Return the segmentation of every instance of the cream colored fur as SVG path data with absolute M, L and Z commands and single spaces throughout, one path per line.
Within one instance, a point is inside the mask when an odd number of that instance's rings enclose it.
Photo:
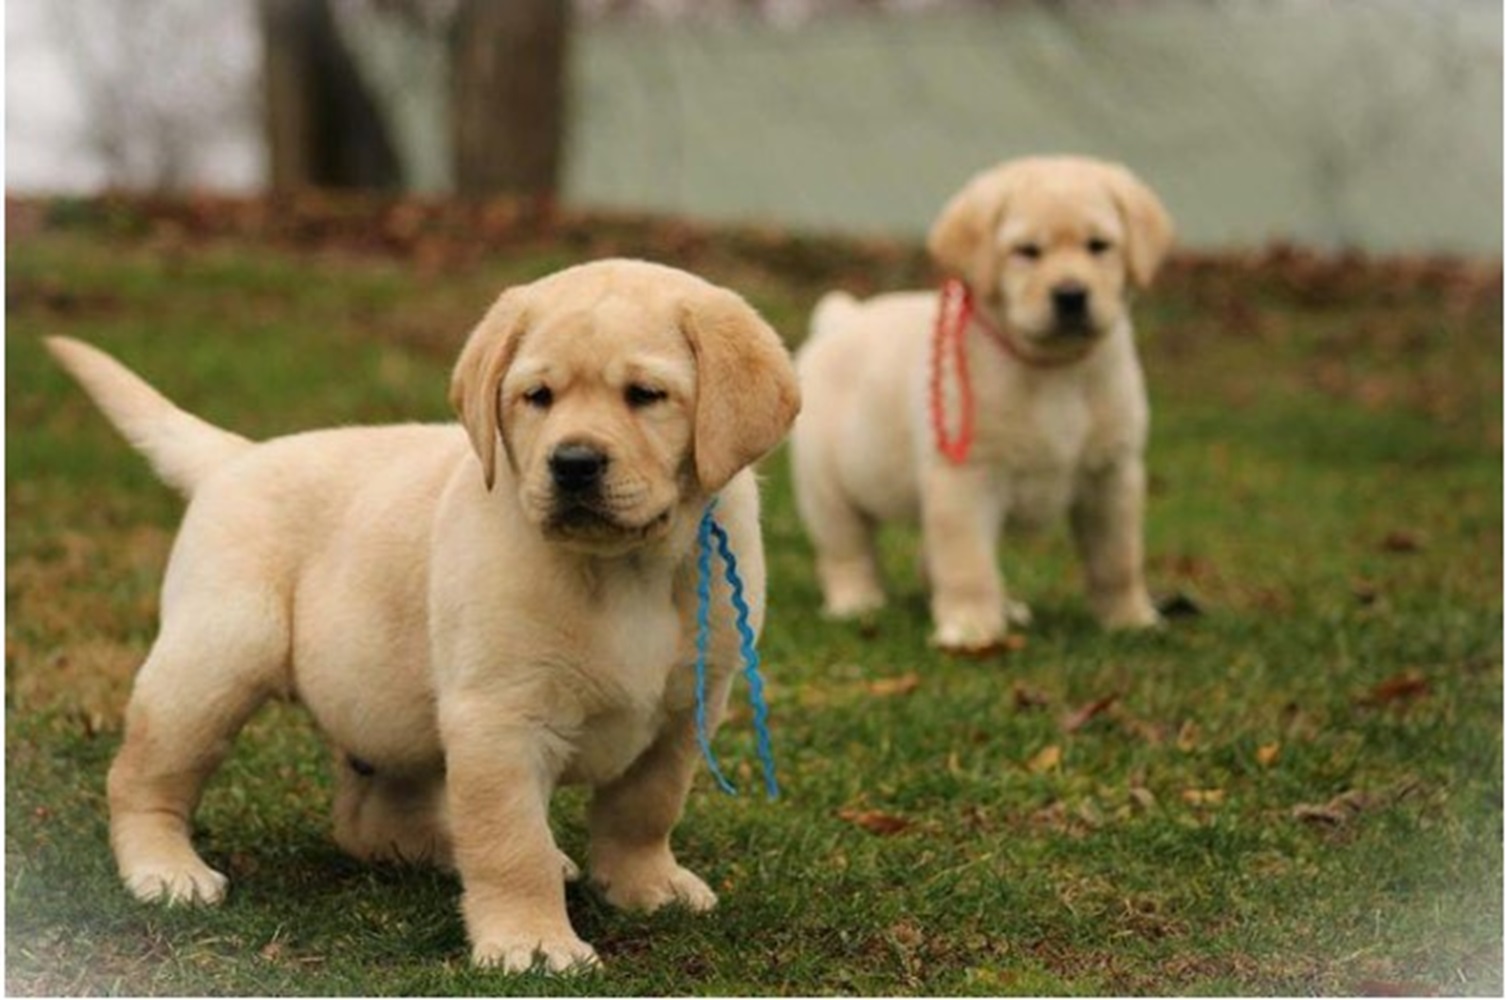
M 794 375 L 778 337 L 738 296 L 679 271 L 639 262 L 609 261 L 581 266 L 506 292 L 471 336 L 456 368 L 452 395 L 465 424 L 358 427 L 305 433 L 254 444 L 183 413 L 108 356 L 79 342 L 54 337 L 47 346 L 166 480 L 192 497 L 163 582 L 160 632 L 133 688 L 124 744 L 109 774 L 111 839 L 125 884 L 142 900 L 218 902 L 227 883 L 191 846 L 190 821 L 202 788 L 246 718 L 267 698 L 287 694 L 303 700 L 336 751 L 335 839 L 359 858 L 429 859 L 457 867 L 464 886 L 463 910 L 475 962 L 520 971 L 539 961 L 553 971 L 596 962 L 594 950 L 576 935 L 565 912 L 564 880 L 574 869 L 549 832 L 548 803 L 557 784 L 582 781 L 595 789 L 589 812 L 589 874 L 615 906 L 650 910 L 674 901 L 702 911 L 717 902 L 706 882 L 678 864 L 668 843 L 698 762 L 693 728 L 694 542 L 701 511 L 716 495 L 761 628 L 765 579 L 755 479 L 747 466 L 781 440 L 799 405 Z M 562 518 L 548 458 L 562 443 L 590 445 L 609 457 L 597 510 Z M 710 724 L 720 721 L 738 656 L 727 592 L 718 586 L 711 660 Z
M 1142 534 L 1148 406 L 1128 312 L 1129 289 L 1148 285 L 1171 243 L 1171 221 L 1155 196 L 1123 167 L 1075 157 L 1014 160 L 977 176 L 944 208 L 927 243 L 941 267 L 969 282 L 982 317 L 1010 341 L 1006 351 L 975 321 L 965 335 L 977 410 L 976 439 L 966 462 L 955 467 L 937 452 L 928 406 L 931 340 L 938 298 L 931 292 L 890 293 L 861 302 L 840 291 L 827 294 L 813 312 L 809 339 L 795 362 L 807 403 L 791 437 L 798 507 L 816 549 L 826 611 L 837 618 L 869 614 L 885 602 L 872 540 L 879 522 L 916 519 L 921 523 L 936 645 L 956 651 L 979 651 L 1001 642 L 1009 622 L 1027 619 L 1027 609 L 1009 598 L 995 558 L 1002 527 L 1035 525 L 1068 513 L 1084 563 L 1089 601 L 1108 627 L 1141 627 L 1159 621 L 1143 584 Z M 1058 298 L 1081 292 L 1081 315 L 1063 320 Z M 958 400 L 953 386 L 946 399 L 955 425 Z

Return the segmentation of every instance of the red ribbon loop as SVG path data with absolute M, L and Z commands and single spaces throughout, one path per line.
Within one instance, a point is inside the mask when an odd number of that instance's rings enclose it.
M 962 280 L 953 278 L 943 282 L 938 299 L 936 319 L 932 341 L 930 381 L 930 414 L 937 450 L 954 465 L 962 464 L 968 456 L 974 437 L 975 402 L 968 370 L 965 335 L 973 318 L 974 304 L 970 291 Z M 957 431 L 954 436 L 948 426 L 944 388 L 945 372 L 949 352 L 957 383 L 960 409 Z

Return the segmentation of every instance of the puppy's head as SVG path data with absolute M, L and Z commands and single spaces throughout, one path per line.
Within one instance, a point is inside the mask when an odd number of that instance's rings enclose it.
M 1124 317 L 1129 286 L 1148 287 L 1173 240 L 1173 225 L 1161 201 L 1123 166 L 1080 157 L 1048 157 L 1013 160 L 973 178 L 946 206 L 929 233 L 928 249 L 941 266 L 967 280 L 982 307 L 1033 351 L 1045 356 L 1081 354 Z
M 737 295 L 676 269 L 637 261 L 611 260 L 578 266 L 505 292 L 470 336 L 454 371 L 450 395 L 479 457 L 488 490 L 497 482 L 499 448 L 525 516 L 548 538 L 574 548 L 606 555 L 667 536 L 682 514 L 693 509 L 783 439 L 799 408 L 799 392 L 788 354 L 775 332 Z

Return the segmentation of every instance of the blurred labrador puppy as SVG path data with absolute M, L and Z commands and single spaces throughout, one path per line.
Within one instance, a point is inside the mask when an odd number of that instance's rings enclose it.
M 74 340 L 52 339 L 47 346 L 165 481 L 192 497 L 163 584 L 160 633 L 134 684 L 124 743 L 108 777 L 112 843 L 125 884 L 142 900 L 218 902 L 227 882 L 194 852 L 189 825 L 203 785 L 250 714 L 271 695 L 297 695 L 336 749 L 335 839 L 359 858 L 429 859 L 458 867 L 474 961 L 519 971 L 540 961 L 553 971 L 596 961 L 567 918 L 563 882 L 575 869 L 556 847 L 547 819 L 551 792 L 561 781 L 590 784 L 590 874 L 616 906 L 650 910 L 674 901 L 704 911 L 717 900 L 704 881 L 678 864 L 668 842 L 696 768 L 693 674 L 697 524 L 711 499 L 737 551 L 760 626 L 765 580 L 755 479 L 748 466 L 782 439 L 799 406 L 795 376 L 779 337 L 739 296 L 680 271 L 639 261 L 605 261 L 572 268 L 503 294 L 464 345 L 451 390 L 462 424 L 324 429 L 254 444 L 181 411 L 108 356 Z M 708 714 L 719 722 L 739 652 L 725 590 L 716 595 Z
M 947 204 L 928 235 L 928 249 L 942 268 L 964 281 L 975 311 L 962 335 L 977 422 L 967 456 L 959 464 L 939 454 L 933 416 L 932 336 L 939 306 L 934 292 L 889 293 L 861 302 L 839 291 L 820 300 L 796 363 L 807 404 L 791 437 L 798 508 L 814 544 L 826 612 L 839 619 L 871 612 L 885 601 L 872 540 L 878 522 L 916 518 L 921 522 L 936 646 L 955 651 L 984 651 L 1004 639 L 1007 621 L 1027 619 L 1029 611 L 1009 600 L 995 560 L 1002 526 L 1032 526 L 1067 512 L 1085 568 L 1088 595 L 1097 617 L 1109 628 L 1152 626 L 1159 620 L 1142 580 L 1142 533 L 1148 405 L 1128 312 L 1131 289 L 1148 287 L 1171 244 L 1173 224 L 1158 198 L 1124 167 L 1077 156 L 1013 160 L 976 176 Z M 941 379 L 949 421 L 957 422 L 955 371 Z

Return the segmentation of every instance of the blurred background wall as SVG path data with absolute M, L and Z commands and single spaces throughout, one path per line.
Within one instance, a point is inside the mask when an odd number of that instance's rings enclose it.
M 204 188 L 248 192 L 302 182 L 436 193 L 546 188 L 569 204 L 640 209 L 826 230 L 918 234 L 969 173 L 1005 157 L 1037 152 L 1082 152 L 1126 161 L 1164 194 L 1190 247 L 1221 248 L 1287 240 L 1328 248 L 1500 255 L 1502 244 L 1502 10 L 1499 0 L 578 0 L 568 7 L 550 0 L 14 0 L 7 4 L 6 186 L 13 192 Z M 272 132 L 302 129 L 345 145 L 303 155 L 290 181 Z M 279 77 L 285 89 L 325 88 L 324 111 L 269 114 Z M 544 58 L 520 84 L 506 72 L 554 51 L 557 71 Z M 497 147 L 493 139 L 509 131 L 536 140 Z M 559 76 L 559 94 L 537 83 Z M 537 140 L 558 131 L 557 150 Z

